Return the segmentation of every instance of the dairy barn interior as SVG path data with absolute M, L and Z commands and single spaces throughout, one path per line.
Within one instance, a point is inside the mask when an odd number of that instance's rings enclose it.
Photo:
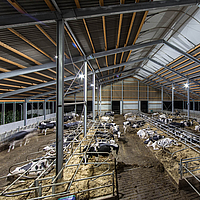
M 200 68 L 200 19 L 199 0 L 63 0 L 0 0 L 0 112 L 1 116 L 0 137 L 0 199 L 5 200 L 40 199 L 67 200 L 139 199 L 148 200 L 152 199 L 189 200 L 200 198 Z

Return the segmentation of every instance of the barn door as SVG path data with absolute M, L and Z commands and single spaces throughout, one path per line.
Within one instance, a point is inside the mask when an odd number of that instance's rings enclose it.
M 141 101 L 141 111 L 145 113 L 148 113 L 148 101 Z
M 112 101 L 112 111 L 116 112 L 114 113 L 116 114 L 120 114 L 120 101 Z

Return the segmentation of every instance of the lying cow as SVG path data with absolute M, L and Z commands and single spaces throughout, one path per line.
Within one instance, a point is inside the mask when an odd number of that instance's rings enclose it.
M 80 127 L 78 126 L 82 125 L 83 121 L 75 121 L 77 122 L 72 122 L 65 124 L 64 125 L 64 129 L 75 128 Z
M 104 115 L 107 116 L 114 116 L 114 112 L 112 111 L 107 111 L 107 113 L 106 111 Z
M 185 124 L 184 123 L 172 122 L 169 124 L 180 128 L 184 128 L 185 126 Z
M 110 133 L 101 131 L 96 131 L 95 136 L 95 138 L 100 137 L 98 138 L 110 139 L 114 139 L 114 135 Z
M 9 177 L 11 176 L 24 174 L 24 176 L 22 177 L 31 178 L 36 177 L 40 175 L 43 171 L 48 170 L 43 174 L 46 174 L 50 172 L 50 170 L 54 167 L 49 167 L 50 165 L 50 160 L 48 159 L 42 159 L 38 161 L 33 161 L 20 167 L 18 167 L 7 175 L 7 177 Z
M 95 160 L 98 161 L 99 157 L 99 155 L 104 156 L 102 157 L 108 156 L 111 152 L 113 155 L 117 155 L 119 150 L 119 146 L 118 144 L 104 143 L 94 143 L 96 144 L 92 144 L 91 147 L 85 146 L 83 150 L 84 153 L 87 150 L 85 162 L 88 162 L 88 158 L 93 158 L 91 157 L 95 156 Z
M 38 129 L 42 130 L 42 133 L 45 132 L 45 136 L 47 131 L 49 129 L 55 128 L 53 127 L 56 126 L 56 121 L 43 121 L 45 122 L 40 122 L 38 126 Z
M 160 147 L 164 148 L 169 147 L 173 145 L 178 145 L 176 141 L 169 138 L 164 138 L 162 139 L 161 139 L 157 141 L 153 142 L 151 141 L 146 145 L 148 146 L 152 146 L 153 148 L 153 150 L 159 150 L 159 146 Z

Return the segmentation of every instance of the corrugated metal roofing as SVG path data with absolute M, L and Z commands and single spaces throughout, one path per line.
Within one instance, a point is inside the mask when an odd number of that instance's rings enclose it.
M 112 15 L 104 17 L 100 17 L 72 20 L 67 22 L 82 49 L 87 56 L 95 53 L 118 48 L 135 44 L 142 44 L 160 39 L 164 39 L 187 53 L 191 49 L 190 54 L 199 59 L 199 46 L 195 50 L 191 50 L 199 44 L 199 32 L 200 14 L 198 5 L 192 6 L 179 6 L 168 9 L 157 9 L 149 11 L 136 13 L 135 17 L 133 21 L 133 13 Z M 8 29 L 4 28 L 0 29 L 0 74 L 6 72 L 52 62 L 56 60 L 56 22 L 50 23 L 42 23 L 38 25 L 31 25 L 15 27 Z M 123 52 L 92 60 L 90 62 L 94 70 L 102 69 L 117 64 L 146 57 L 149 57 L 175 70 L 185 76 L 189 76 L 191 79 L 197 80 L 200 73 L 200 66 L 184 56 L 179 59 L 180 53 L 163 44 L 156 45 L 138 49 L 131 52 Z M 118 0 L 67 0 L 56 0 L 56 5 L 50 0 L 25 0 L 16 0 L 12 1 L 6 0 L 0 2 L 0 17 L 16 14 L 28 13 L 30 18 L 32 13 L 41 13 L 51 11 L 55 11 L 57 6 L 62 11 L 68 9 L 84 8 L 106 6 L 119 5 L 122 3 L 131 4 L 135 1 L 129 0 L 122 1 Z M 145 60 L 140 62 L 103 72 L 98 74 L 98 78 L 111 75 L 116 78 L 115 73 L 120 72 L 124 75 L 133 74 L 136 79 L 143 80 L 153 85 L 170 87 L 171 82 L 181 85 L 186 79 L 182 77 L 148 60 Z M 26 87 L 52 81 L 56 79 L 56 67 L 50 69 L 11 78 L 0 80 L 0 93 L 4 93 Z M 84 55 L 77 46 L 70 31 L 66 27 L 64 44 L 66 59 L 73 61 L 75 58 Z M 52 85 L 10 96 L 13 98 L 26 98 L 37 94 L 55 90 L 55 85 Z M 83 62 L 73 64 L 65 66 L 65 77 L 75 75 L 81 67 Z M 191 89 L 197 93 L 200 92 L 200 87 L 191 85 Z M 80 84 L 80 80 L 76 79 L 73 86 Z M 68 80 L 65 84 L 66 88 L 72 83 Z M 123 73 L 123 70 L 129 70 L 133 68 L 133 71 Z M 148 0 L 140 0 L 139 3 L 145 2 L 148 3 Z M 45 98 L 49 96 L 42 96 L 39 98 Z M 180 89 L 177 91 L 184 93 Z M 158 78 L 157 74 L 162 76 Z M 92 78 L 88 77 L 90 82 Z

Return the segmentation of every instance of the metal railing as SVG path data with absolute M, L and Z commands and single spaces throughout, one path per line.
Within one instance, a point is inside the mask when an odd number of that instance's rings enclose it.
M 89 147 L 92 142 L 94 142 L 94 137 L 95 133 L 101 121 L 95 122 L 90 121 L 87 125 L 88 129 L 87 135 L 78 141 L 76 136 L 71 143 L 71 151 L 64 151 L 64 163 L 65 163 L 60 171 L 56 176 L 51 174 L 47 175 L 46 174 L 50 168 L 54 166 L 55 160 L 55 156 L 51 154 L 52 161 L 49 165 L 47 169 L 43 170 L 34 180 L 28 180 L 28 187 L 19 189 L 13 188 L 14 184 L 19 184 L 18 180 L 19 181 L 25 176 L 27 172 L 29 172 L 30 168 L 25 171 L 15 180 L 3 190 L 0 194 L 0 196 L 4 196 L 11 197 L 28 195 L 32 194 L 36 197 L 31 198 L 31 200 L 39 199 L 43 199 L 52 197 L 56 197 L 61 195 L 65 195 L 77 194 L 81 193 L 109 187 L 112 187 L 112 193 L 114 197 L 115 191 L 115 182 L 116 178 L 114 169 L 110 173 L 110 167 L 111 163 L 106 160 L 99 162 L 86 162 L 86 156 L 88 148 L 84 153 L 81 148 L 83 148 L 85 144 Z M 70 191 L 71 186 L 76 183 L 88 180 L 96 180 L 102 177 L 110 177 L 111 182 L 105 185 L 98 185 L 98 187 L 93 187 L 86 189 L 84 189 L 73 192 Z M 106 170 L 101 174 L 93 176 L 76 179 L 76 175 L 80 169 L 80 167 L 85 165 L 93 165 L 97 167 L 101 165 L 107 166 Z M 59 174 L 71 167 L 76 167 L 72 173 L 71 171 L 71 176 L 69 180 L 58 182 L 57 181 Z M 68 187 L 65 191 L 56 193 L 56 188 L 61 186 L 61 187 Z M 49 152 L 47 152 L 33 165 L 35 165 L 41 160 L 49 157 Z M 83 157 L 80 159 L 74 159 L 75 156 L 81 156 Z M 83 130 L 82 130 L 78 136 L 83 135 Z M 71 163 L 72 158 L 76 161 Z M 32 159 L 28 161 L 35 161 Z M 38 154 L 37 153 L 32 154 Z M 48 191 L 45 190 L 48 189 Z
M 200 193 L 196 187 L 185 177 L 182 176 L 187 175 L 191 175 L 199 184 L 200 182 L 199 176 L 198 178 L 194 173 L 195 172 L 196 172 L 200 171 L 200 165 L 196 165 L 195 161 L 196 162 L 200 162 L 200 157 L 192 157 L 194 158 L 181 159 L 179 165 L 179 170 L 180 178 L 185 180 L 196 193 L 200 196 Z

